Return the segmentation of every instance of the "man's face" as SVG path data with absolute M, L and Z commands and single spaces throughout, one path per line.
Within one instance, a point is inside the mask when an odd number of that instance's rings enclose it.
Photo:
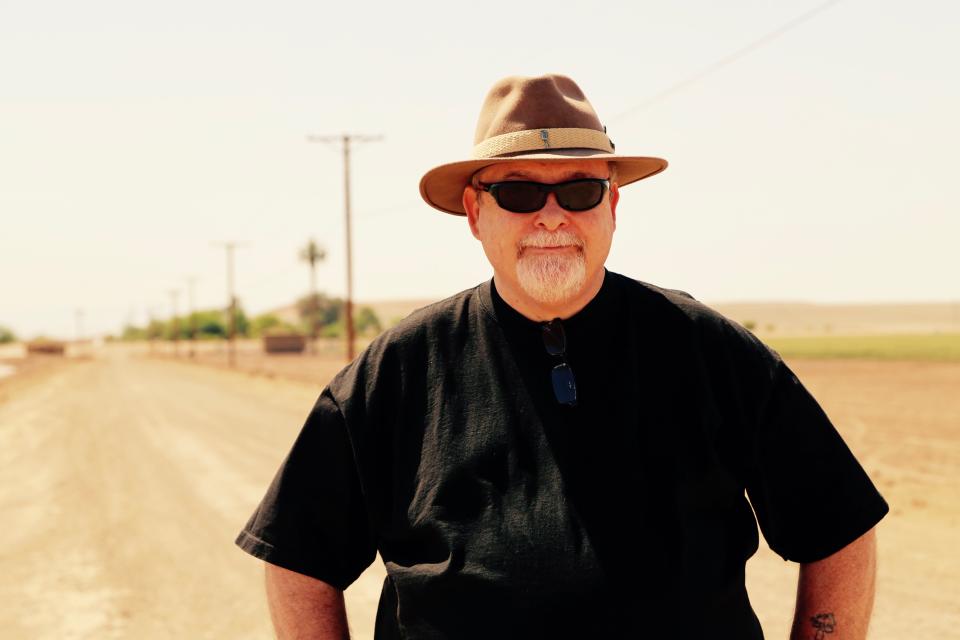
M 532 213 L 514 213 L 500 208 L 491 194 L 479 192 L 471 187 L 465 189 L 463 201 L 471 230 L 480 241 L 493 268 L 498 285 L 533 301 L 540 307 L 562 307 L 602 280 L 604 264 L 609 252 L 615 227 L 618 190 L 614 183 L 598 206 L 586 211 L 572 212 L 558 206 L 555 194 L 550 193 L 543 209 Z M 488 166 L 475 177 L 474 184 L 519 180 L 552 184 L 580 178 L 610 178 L 610 172 L 606 160 L 575 160 L 559 162 L 518 161 Z

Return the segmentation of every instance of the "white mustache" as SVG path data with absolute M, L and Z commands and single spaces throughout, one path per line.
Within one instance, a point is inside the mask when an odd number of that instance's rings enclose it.
M 521 252 L 528 247 L 545 247 L 574 246 L 582 249 L 585 246 L 583 240 L 578 236 L 570 231 L 558 230 L 554 232 L 549 232 L 544 230 L 540 230 L 521 239 L 519 246 Z

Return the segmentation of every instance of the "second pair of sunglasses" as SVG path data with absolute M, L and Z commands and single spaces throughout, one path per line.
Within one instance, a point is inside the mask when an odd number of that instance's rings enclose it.
M 552 184 L 529 181 L 506 181 L 490 183 L 480 183 L 477 188 L 489 192 L 501 208 L 516 213 L 533 213 L 543 208 L 550 193 L 554 193 L 559 206 L 568 211 L 576 212 L 587 211 L 599 205 L 609 187 L 609 179 L 584 178 Z

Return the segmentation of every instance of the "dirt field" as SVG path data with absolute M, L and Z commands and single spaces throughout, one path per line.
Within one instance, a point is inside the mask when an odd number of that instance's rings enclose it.
M 889 333 L 895 334 L 910 333 L 916 334 L 941 332 L 950 333 L 960 332 L 960 300 L 952 303 L 825 304 L 778 302 L 756 303 L 710 303 L 712 307 L 724 315 L 741 323 L 751 322 L 756 325 L 756 332 L 767 337 L 822 335 L 867 335 Z
M 235 548 L 231 542 L 268 483 L 326 378 L 339 366 L 337 362 L 278 360 L 279 369 L 259 376 L 110 349 L 88 360 L 48 363 L 0 380 L 0 543 L 0 635 L 4 638 L 270 638 L 269 623 L 262 595 L 260 563 Z M 871 638 L 960 638 L 960 553 L 956 540 L 960 514 L 956 497 L 960 455 L 960 364 L 796 361 L 793 368 L 819 398 L 893 507 L 879 530 L 880 576 Z M 748 566 L 750 592 L 768 638 L 786 638 L 792 608 L 796 569 L 764 550 Z M 369 638 L 383 570 L 378 562 L 346 593 L 354 637 Z M 280 376 L 303 365 L 300 383 Z

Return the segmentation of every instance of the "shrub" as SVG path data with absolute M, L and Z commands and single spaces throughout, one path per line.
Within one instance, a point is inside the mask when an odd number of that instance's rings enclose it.
M 13 331 L 6 327 L 0 325 L 0 344 L 13 342 L 17 340 L 16 336 Z

